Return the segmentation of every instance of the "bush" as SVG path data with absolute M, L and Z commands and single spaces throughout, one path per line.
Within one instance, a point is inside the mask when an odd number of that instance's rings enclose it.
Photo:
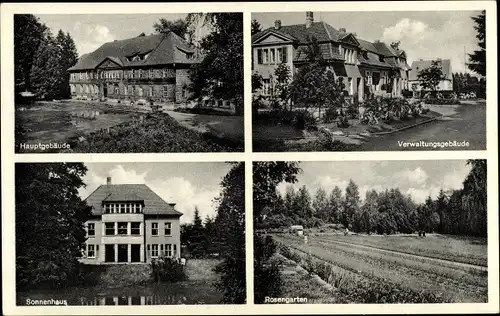
M 282 290 L 283 281 L 281 277 L 281 262 L 277 261 L 275 256 L 278 246 L 271 236 L 263 236 L 254 234 L 254 247 L 255 251 L 254 258 L 254 282 L 255 304 L 264 303 L 265 297 L 267 296 L 276 297 L 281 294 Z
M 337 108 L 333 107 L 328 107 L 325 111 L 323 118 L 323 119 L 325 123 L 330 123 L 335 121 L 339 115 L 338 112 Z
M 426 104 L 445 105 L 457 105 L 461 104 L 459 100 L 457 99 L 448 99 L 442 98 L 444 99 L 434 98 L 428 98 L 424 100 Z
M 151 263 L 152 273 L 152 277 L 154 281 L 161 282 L 175 282 L 187 280 L 187 276 L 185 272 L 185 266 L 181 265 L 181 263 L 175 259 L 166 257 L 163 257 L 157 260 L 156 260 Z
M 403 89 L 405 90 L 402 90 L 402 93 L 403 97 L 408 98 L 412 98 L 413 96 L 413 91 L 407 89 Z

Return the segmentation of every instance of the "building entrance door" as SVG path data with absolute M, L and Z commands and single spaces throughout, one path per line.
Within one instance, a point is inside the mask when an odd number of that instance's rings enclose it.
M 108 93 L 107 84 L 103 84 L 103 97 L 105 97 L 105 99 L 108 95 Z
M 131 244 L 131 262 L 140 262 L 140 245 Z
M 105 262 L 115 262 L 115 252 L 114 245 L 105 245 Z
M 126 244 L 119 244 L 118 247 L 118 262 L 128 262 L 128 245 Z

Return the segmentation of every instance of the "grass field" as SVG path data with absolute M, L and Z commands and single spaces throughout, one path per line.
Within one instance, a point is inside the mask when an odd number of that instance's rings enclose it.
M 487 280 L 486 255 L 487 247 L 484 239 L 476 238 L 465 238 L 436 235 L 429 235 L 424 238 L 412 236 L 369 236 L 309 235 L 307 245 L 303 239 L 292 235 L 274 235 L 276 240 L 292 251 L 292 260 L 297 261 L 309 271 L 314 270 L 321 277 L 329 279 L 328 283 L 335 284 L 341 294 L 337 301 L 343 301 L 361 303 L 378 303 L 467 302 L 487 302 Z M 324 272 L 326 265 L 328 272 Z

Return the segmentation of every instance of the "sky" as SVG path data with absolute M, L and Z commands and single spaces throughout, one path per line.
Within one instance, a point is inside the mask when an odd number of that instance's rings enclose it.
M 154 24 L 162 18 L 173 21 L 179 19 L 183 19 L 188 15 L 185 13 L 176 13 L 174 14 L 73 14 L 42 14 L 36 15 L 43 23 L 49 27 L 55 36 L 60 29 L 65 33 L 69 32 L 75 42 L 79 56 L 93 51 L 105 43 L 115 40 L 120 40 L 135 37 L 143 32 L 148 35 L 154 32 Z
M 472 53 L 477 47 L 476 32 L 473 28 L 474 24 L 470 17 L 479 15 L 480 11 L 412 11 L 360 12 L 314 12 L 314 21 L 324 21 L 336 29 L 344 28 L 349 32 L 355 32 L 359 38 L 371 41 L 380 40 L 389 44 L 395 41 L 401 41 L 400 48 L 406 51 L 410 66 L 412 61 L 422 59 L 451 59 L 452 72 L 464 72 L 464 46 L 467 53 Z M 279 13 L 252 13 L 252 19 L 257 19 L 264 29 L 273 26 L 275 20 L 281 20 L 283 25 L 301 24 L 305 23 L 305 12 Z
M 429 195 L 433 198 L 437 196 L 441 188 L 446 191 L 452 189 L 460 189 L 470 169 L 465 160 L 435 160 L 415 161 L 348 161 L 326 162 L 301 162 L 300 166 L 303 172 L 298 177 L 298 182 L 292 185 L 297 189 L 303 185 L 307 187 L 313 197 L 318 187 L 322 187 L 329 193 L 336 185 L 344 192 L 351 178 L 358 185 L 361 199 L 364 200 L 367 191 L 374 189 L 378 192 L 386 189 L 399 188 L 402 193 L 410 195 L 416 203 L 424 202 Z M 292 184 L 282 183 L 278 187 L 279 192 L 284 194 L 287 186 Z
M 175 208 L 184 214 L 180 217 L 181 223 L 192 222 L 196 205 L 199 209 L 200 215 L 203 219 L 208 215 L 215 216 L 215 206 L 212 202 L 214 198 L 219 196 L 221 191 L 220 182 L 230 169 L 230 165 L 223 162 L 183 162 L 179 163 L 174 163 L 86 163 L 88 170 L 83 180 L 87 187 L 79 189 L 79 194 L 82 199 L 86 198 L 101 185 L 106 184 L 107 177 L 112 177 L 112 184 L 146 184 L 156 193 L 167 202 L 177 203 Z

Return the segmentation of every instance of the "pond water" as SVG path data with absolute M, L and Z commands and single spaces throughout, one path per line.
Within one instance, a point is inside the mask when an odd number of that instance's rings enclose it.
M 32 305 L 34 300 L 53 300 L 63 305 L 156 305 L 175 305 L 184 304 L 188 305 L 201 304 L 219 304 L 221 298 L 221 294 L 214 286 L 212 282 L 202 281 L 186 281 L 167 284 L 150 284 L 143 286 L 133 286 L 125 288 L 120 288 L 106 289 L 94 287 L 75 287 L 66 289 L 47 291 L 34 291 L 17 293 L 16 303 L 23 306 Z

